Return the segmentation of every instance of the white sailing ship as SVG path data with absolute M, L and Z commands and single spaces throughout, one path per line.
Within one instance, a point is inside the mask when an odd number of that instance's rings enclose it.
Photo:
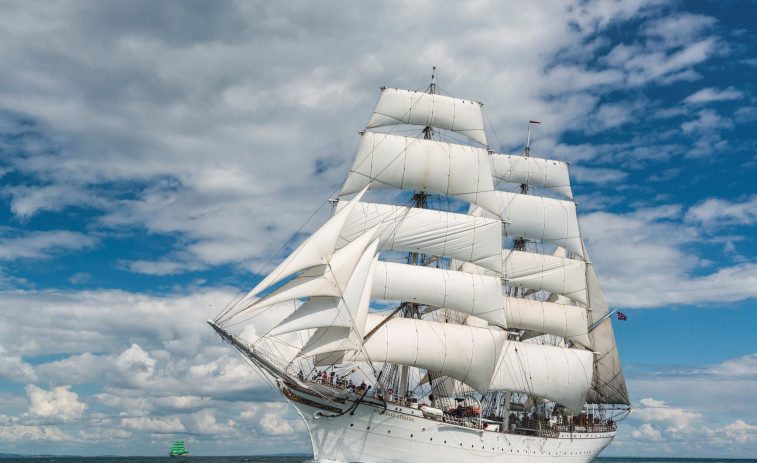
M 355 160 L 336 201 L 333 215 L 258 284 L 208 323 L 265 377 L 300 414 L 310 434 L 315 459 L 364 463 L 397 462 L 427 463 L 495 461 L 522 462 L 552 461 L 589 462 L 614 439 L 618 420 L 631 410 L 608 309 L 581 235 L 566 162 L 532 157 L 528 142 L 522 155 L 500 154 L 488 149 L 481 104 L 440 94 L 433 80 L 426 92 L 382 88 L 376 108 L 361 137 Z M 398 135 L 409 126 L 416 136 Z M 370 194 L 382 201 L 368 202 Z

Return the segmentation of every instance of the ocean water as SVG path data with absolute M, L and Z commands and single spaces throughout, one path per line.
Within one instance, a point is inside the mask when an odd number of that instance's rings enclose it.
M 297 456 L 260 456 L 238 457 L 198 457 L 194 456 L 172 459 L 166 455 L 159 457 L 36 457 L 14 458 L 0 458 L 1 463 L 15 462 L 20 463 L 164 463 L 170 461 L 192 463 L 314 463 L 311 457 Z M 702 458 L 650 458 L 610 457 L 601 457 L 596 460 L 597 463 L 757 463 L 757 459 L 724 459 Z

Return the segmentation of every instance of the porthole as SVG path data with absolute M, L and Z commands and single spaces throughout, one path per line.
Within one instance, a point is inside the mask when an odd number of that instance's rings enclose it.
M 351 427 L 353 427 L 355 425 L 351 423 L 350 426 Z

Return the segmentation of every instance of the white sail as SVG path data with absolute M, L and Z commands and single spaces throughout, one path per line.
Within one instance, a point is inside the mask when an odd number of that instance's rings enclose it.
M 471 274 L 465 272 L 386 262 L 378 262 L 372 288 L 372 299 L 378 299 L 411 302 L 449 309 L 468 314 L 503 327 L 507 327 L 502 306 L 502 290 L 499 278 Z
M 501 390 L 525 393 L 545 398 L 563 405 L 577 413 L 581 410 L 592 380 L 593 353 L 589 351 L 570 349 L 553 346 L 507 341 L 501 352 L 501 357 L 488 390 Z
M 451 196 L 482 207 L 494 213 L 498 211 L 497 201 L 495 197 L 488 151 L 481 148 L 381 133 L 365 132 L 349 175 L 339 195 L 356 193 L 370 184 L 370 189 L 401 189 L 431 192 Z
M 362 289 L 362 293 L 357 313 L 352 314 L 353 325 L 349 327 L 319 327 L 300 352 L 298 356 L 307 357 L 317 356 L 316 363 L 328 361 L 332 364 L 343 361 L 343 351 L 358 351 L 362 349 L 363 344 L 362 340 L 366 332 L 366 326 L 371 299 L 370 282 L 373 280 L 378 259 L 378 254 L 372 260 L 366 279 L 367 284 Z M 375 253 L 375 246 L 371 250 Z
M 586 347 L 590 347 L 590 341 L 588 335 L 587 312 L 585 308 L 535 300 L 503 296 L 502 301 L 507 327 L 534 331 L 539 333 L 556 335 Z
M 499 216 L 504 220 L 507 235 L 514 238 L 522 237 L 528 239 L 548 242 L 565 248 L 579 257 L 583 257 L 583 251 L 575 206 L 573 202 L 506 192 L 496 191 L 499 203 Z
M 592 349 L 598 353 L 595 363 L 593 383 L 587 399 L 589 403 L 631 404 L 629 398 L 615 340 L 610 317 L 606 318 L 589 333 Z M 591 324 L 597 323 L 609 314 L 609 308 L 600 287 L 593 267 L 588 258 L 588 254 L 584 249 L 587 259 L 587 282 L 590 316 L 589 320 Z
M 347 202 L 341 210 L 334 215 L 299 246 L 282 262 L 239 301 L 234 305 L 242 309 L 254 297 L 267 288 L 289 276 L 306 269 L 319 265 L 326 264 L 329 256 L 334 252 L 339 235 L 346 221 L 354 207 L 361 199 L 368 187 L 367 186 Z M 233 318 L 240 314 L 236 314 L 229 318 Z
M 379 249 L 421 253 L 452 258 L 472 263 L 501 273 L 502 224 L 500 220 L 441 211 L 372 203 L 359 203 L 353 210 L 343 228 L 337 247 L 343 246 L 376 225 L 380 226 L 381 239 L 379 245 Z
M 509 250 L 503 250 L 503 263 L 504 285 L 547 291 L 563 295 L 579 302 L 586 303 L 586 266 L 583 261 L 528 252 Z
M 544 291 L 566 296 L 576 301 L 586 303 L 586 265 L 583 261 L 522 251 L 508 250 L 502 250 L 502 273 L 496 272 L 468 262 L 454 262 L 460 271 L 481 275 L 500 275 L 504 285 L 532 289 L 536 291 Z
M 324 327 L 354 327 L 363 296 L 370 284 L 368 279 L 379 242 L 375 240 L 364 251 L 349 280 L 341 297 L 314 297 L 304 303 L 269 333 L 273 335 L 306 329 Z
M 358 351 L 362 345 L 362 337 L 357 334 L 352 328 L 342 327 L 323 327 L 317 329 L 307 342 L 298 355 L 304 358 L 314 357 L 323 354 L 330 353 L 334 354 L 334 359 L 342 360 L 344 356 L 342 351 Z
M 383 325 L 365 342 L 365 351 L 371 362 L 386 362 L 417 367 L 436 372 L 458 379 L 482 393 L 486 392 L 499 359 L 506 332 L 453 324 L 447 324 L 407 318 L 393 318 Z M 368 326 L 376 326 L 384 317 L 369 314 Z M 357 361 L 368 360 L 359 355 L 352 360 Z
M 281 302 L 289 300 L 321 296 L 342 297 L 345 292 L 347 284 L 353 274 L 365 251 L 371 244 L 377 232 L 378 228 L 374 227 L 349 244 L 333 253 L 326 264 L 309 269 L 240 312 L 236 316 Z
M 436 94 L 391 88 L 382 88 L 382 93 L 374 113 L 365 128 L 371 128 L 401 124 L 407 124 L 433 127 L 453 131 L 466 136 L 486 146 L 487 142 L 480 103 Z
M 492 174 L 496 180 L 510 183 L 530 185 L 548 189 L 568 198 L 573 199 L 568 170 L 568 163 L 560 161 L 515 155 L 497 154 L 492 154 L 491 158 Z

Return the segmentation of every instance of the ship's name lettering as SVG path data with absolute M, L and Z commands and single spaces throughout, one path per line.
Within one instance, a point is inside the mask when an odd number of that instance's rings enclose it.
M 408 421 L 415 422 L 414 418 L 382 410 L 375 410 L 372 412 L 382 415 L 387 415 L 396 418 Z

